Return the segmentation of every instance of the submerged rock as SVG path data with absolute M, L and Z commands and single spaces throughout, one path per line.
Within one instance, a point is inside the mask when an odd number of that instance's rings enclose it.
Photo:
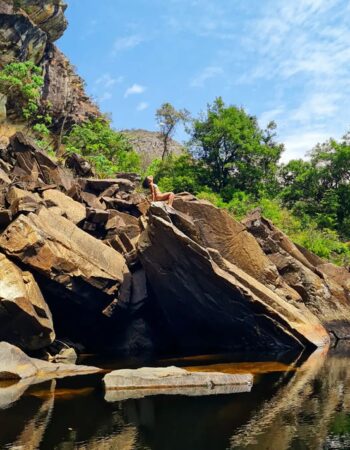
M 191 218 L 161 203 L 154 203 L 150 209 L 150 218 L 148 227 L 139 240 L 139 251 L 141 260 L 149 281 L 175 341 L 181 348 L 214 349 L 250 348 L 259 349 L 265 348 L 322 346 L 329 342 L 329 337 L 317 318 L 302 304 L 298 308 L 292 305 L 235 265 L 222 258 L 216 250 L 206 249 L 189 237 L 196 228 Z M 189 234 L 179 230 L 179 226 Z
M 24 272 L 12 262 L 3 254 L 0 253 L 0 340 L 5 340 L 19 346 L 24 349 L 29 350 L 37 350 L 45 347 L 51 344 L 55 338 L 53 323 L 51 313 L 32 274 L 28 272 Z

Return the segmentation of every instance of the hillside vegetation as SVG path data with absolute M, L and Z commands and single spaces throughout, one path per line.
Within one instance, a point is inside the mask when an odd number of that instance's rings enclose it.
M 260 128 L 256 118 L 250 115 L 242 108 L 227 104 L 219 97 L 197 118 L 190 118 L 187 111 L 177 111 L 167 103 L 157 111 L 157 121 L 162 125 L 159 133 L 141 130 L 117 131 L 111 128 L 110 121 L 102 116 L 89 119 L 66 128 L 62 127 L 57 137 L 57 127 L 53 127 L 49 104 L 44 109 L 39 96 L 44 82 L 40 68 L 28 62 L 8 64 L 0 73 L 0 93 L 8 94 L 8 105 L 16 106 L 18 117 L 43 148 L 59 157 L 73 152 L 80 154 L 90 161 L 101 178 L 110 177 L 119 171 L 134 171 L 143 175 L 152 174 L 162 190 L 178 192 L 187 191 L 209 200 L 219 207 L 225 208 L 239 219 L 255 207 L 260 207 L 263 214 L 283 230 L 296 242 L 306 247 L 322 257 L 328 258 L 339 264 L 348 265 L 350 260 L 350 152 L 350 140 L 348 134 L 339 142 L 332 139 L 311 149 L 309 160 L 293 160 L 284 165 L 279 162 L 285 146 L 276 140 L 276 125 L 273 121 L 264 129 Z M 170 137 L 180 118 L 185 121 L 189 139 L 184 148 Z

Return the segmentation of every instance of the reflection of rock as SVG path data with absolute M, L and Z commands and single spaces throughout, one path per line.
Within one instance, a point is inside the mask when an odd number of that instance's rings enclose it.
M 54 406 L 54 396 L 55 382 L 53 379 L 51 386 L 51 396 L 47 401 L 43 402 L 41 406 L 33 418 L 26 423 L 23 430 L 16 440 L 12 445 L 11 448 L 24 448 L 29 450 L 33 450 L 38 449 L 43 438 L 52 415 Z
M 267 401 L 253 418 L 240 429 L 231 439 L 231 449 L 249 448 L 258 450 L 268 448 L 275 448 L 281 450 L 289 448 L 290 442 L 294 435 L 295 431 L 294 427 L 286 427 L 283 423 L 283 415 L 286 411 L 301 410 L 303 406 L 303 397 L 308 390 L 308 386 L 313 382 L 325 362 L 328 349 L 317 349 L 310 357 L 297 371 L 290 381 L 286 385 L 282 387 L 272 399 Z M 268 444 L 270 447 L 263 446 Z
M 0 381 L 0 409 L 6 409 L 18 400 L 24 393 L 30 385 L 31 378 L 22 380 L 17 382 L 12 380 L 10 381 Z
M 201 386 L 203 387 L 177 387 L 149 389 L 129 389 L 107 390 L 105 397 L 106 402 L 113 402 L 122 401 L 130 399 L 137 399 L 159 395 L 177 395 L 193 397 L 229 394 L 234 394 L 246 392 L 250 392 L 252 385 L 250 384 L 244 384 L 240 385 L 228 385 L 209 387 Z
M 150 283 L 157 296 L 158 303 L 166 317 L 168 325 L 180 347 L 217 348 L 265 348 L 289 346 L 320 346 L 328 342 L 328 335 L 314 315 L 302 304 L 297 308 L 285 301 L 278 295 L 235 265 L 222 258 L 216 250 L 207 249 L 198 243 L 195 221 L 187 215 L 166 207 L 161 203 L 154 203 L 150 209 L 150 219 L 148 228 L 141 237 L 139 243 L 140 258 Z

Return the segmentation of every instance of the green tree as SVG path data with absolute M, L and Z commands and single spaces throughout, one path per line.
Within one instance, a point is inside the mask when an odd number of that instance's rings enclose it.
M 205 174 L 202 166 L 199 161 L 195 160 L 192 155 L 187 152 L 185 152 L 178 156 L 170 156 L 164 160 L 156 160 L 149 168 L 148 173 L 154 175 L 155 179 L 162 190 L 167 191 L 172 191 L 176 193 L 186 191 L 195 194 L 202 190 L 205 180 Z
M 70 133 L 64 139 L 64 143 L 68 152 L 74 152 L 82 155 L 88 159 L 95 167 L 100 176 L 112 176 L 118 171 L 140 171 L 140 159 L 138 154 L 133 150 L 131 145 L 125 136 L 111 128 L 109 120 L 105 118 L 99 118 L 80 124 L 74 125 Z
M 23 118 L 28 121 L 34 121 L 38 119 L 38 115 L 42 88 L 44 84 L 44 80 L 42 74 L 42 70 L 31 62 L 27 61 L 28 62 L 12 63 L 5 66 L 0 72 L 0 93 L 7 96 L 7 103 L 11 109 L 15 110 L 18 116 Z M 43 119 L 42 115 L 39 120 Z
M 169 141 L 174 134 L 179 123 L 181 122 L 185 123 L 189 118 L 189 112 L 184 109 L 180 110 L 176 110 L 170 103 L 164 103 L 156 112 L 156 120 L 160 128 L 160 135 L 163 142 L 163 149 L 162 160 L 169 156 L 170 156 L 169 147 Z
M 280 185 L 282 189 L 281 198 L 284 204 L 300 217 L 304 215 L 312 217 L 320 229 L 336 230 L 345 239 L 350 239 L 350 151 L 350 140 L 348 134 L 339 143 L 333 139 L 318 145 L 310 152 L 310 161 L 293 160 L 280 168 L 279 173 Z
M 206 115 L 193 121 L 191 143 L 193 153 L 206 165 L 208 173 L 208 186 L 228 199 L 232 196 L 233 192 L 237 190 L 258 195 L 260 191 L 270 188 L 276 174 L 277 164 L 283 150 L 283 145 L 276 143 L 274 139 L 275 124 L 273 122 L 265 131 L 259 128 L 256 118 L 247 114 L 244 109 L 233 106 L 226 106 L 221 98 L 217 98 L 212 105 L 208 105 Z

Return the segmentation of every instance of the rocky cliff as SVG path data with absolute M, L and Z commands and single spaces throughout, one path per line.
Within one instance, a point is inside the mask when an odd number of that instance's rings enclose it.
M 54 353 L 62 340 L 90 350 L 129 353 L 164 351 L 275 350 L 312 348 L 326 345 L 332 336 L 337 339 L 350 338 L 350 275 L 347 269 L 334 266 L 293 243 L 257 210 L 240 223 L 226 212 L 185 193 L 176 196 L 173 209 L 161 202 L 152 203 L 140 189 L 138 174 L 119 173 L 110 179 L 95 179 L 90 165 L 78 155 L 70 155 L 61 166 L 41 150 L 23 133 L 12 130 L 10 142 L 0 139 L 0 339 L 32 352 L 47 350 Z M 16 2 L 0 0 L 0 67 L 9 62 L 30 59 L 43 66 L 45 77 L 43 102 L 49 104 L 58 130 L 63 121 L 72 123 L 100 114 L 84 92 L 83 82 L 74 72 L 69 62 L 53 43 L 66 29 L 65 4 L 59 0 L 24 0 Z M 160 156 L 162 146 L 157 133 L 135 130 L 125 133 L 145 159 Z M 173 152 L 179 153 L 182 147 L 173 141 Z
M 97 107 L 87 96 L 84 89 L 84 82 L 75 72 L 74 68 L 67 59 L 53 43 L 62 36 L 67 26 L 67 21 L 64 15 L 66 4 L 60 0 L 22 0 L 17 2 L 10 0 L 0 0 L 0 68 L 11 62 L 30 60 L 43 67 L 45 82 L 42 101 L 44 105 L 48 105 L 58 131 L 63 120 L 69 125 L 100 114 Z
M 173 209 L 161 202 L 151 204 L 145 195 L 136 191 L 139 178 L 136 174 L 116 174 L 115 178 L 102 180 L 93 178 L 86 162 L 73 154 L 66 163 L 70 169 L 59 166 L 22 133 L 16 133 L 0 156 L 0 339 L 30 351 L 50 348 L 55 339 L 78 343 L 88 349 L 98 351 L 111 350 L 130 354 L 149 351 L 206 351 L 259 349 L 264 350 L 312 348 L 328 344 L 331 334 L 337 338 L 348 338 L 350 334 L 350 274 L 346 269 L 337 267 L 298 247 L 256 211 L 242 223 L 236 221 L 226 212 L 187 193 L 176 196 Z
M 142 168 L 146 169 L 153 160 L 162 158 L 164 147 L 162 140 L 159 133 L 140 129 L 133 129 L 131 130 L 123 130 L 122 132 L 127 138 L 133 147 L 134 150 L 140 155 Z M 170 154 L 179 155 L 184 151 L 184 147 L 179 143 L 173 139 L 170 139 L 168 145 Z

